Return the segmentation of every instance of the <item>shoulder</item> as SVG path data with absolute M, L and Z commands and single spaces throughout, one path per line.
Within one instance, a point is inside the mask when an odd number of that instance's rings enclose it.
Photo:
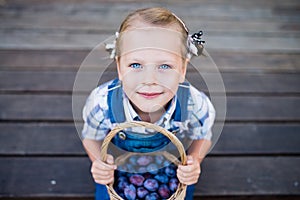
M 195 116 L 199 119 L 204 120 L 207 118 L 214 119 L 215 117 L 215 109 L 209 98 L 205 93 L 200 91 L 194 87 L 195 86 L 190 85 L 190 92 L 189 105 L 189 109 L 193 114 Z
M 205 105 L 211 104 L 211 102 L 209 98 L 204 92 L 200 91 L 194 87 L 195 86 L 190 85 L 190 100 L 194 106 L 194 108 L 201 108 L 203 106 L 207 106 Z
M 106 110 L 108 110 L 107 97 L 108 99 L 108 93 L 111 86 L 114 82 L 114 80 L 110 80 L 112 81 L 109 81 L 100 85 L 91 91 L 91 92 L 87 98 L 84 107 L 84 112 L 83 114 L 87 115 L 91 114 L 95 117 L 96 116 L 103 115 Z

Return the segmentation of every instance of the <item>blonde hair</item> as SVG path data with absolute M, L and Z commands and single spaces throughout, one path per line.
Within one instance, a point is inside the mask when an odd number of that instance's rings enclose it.
M 180 32 L 182 36 L 181 40 L 184 48 L 183 49 L 183 53 L 184 57 L 186 56 L 187 52 L 187 44 L 186 44 L 188 36 L 188 31 L 185 25 L 181 19 L 180 19 L 174 14 L 168 10 L 164 8 L 158 7 L 152 7 L 154 8 L 149 8 L 139 9 L 129 14 L 124 20 L 120 26 L 119 31 L 120 34 L 125 31 L 130 27 L 133 26 L 137 19 L 150 25 L 162 26 L 165 27 L 171 25 L 176 26 L 180 29 L 178 31 Z M 121 55 L 120 52 L 120 42 L 117 38 L 116 45 L 116 51 L 117 55 Z

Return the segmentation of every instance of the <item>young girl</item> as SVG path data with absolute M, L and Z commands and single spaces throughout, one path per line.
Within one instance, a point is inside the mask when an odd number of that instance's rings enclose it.
M 112 48 L 112 56 L 116 61 L 118 73 L 118 78 L 102 85 L 93 90 L 87 100 L 83 111 L 84 127 L 82 133 L 84 146 L 92 162 L 91 172 L 96 183 L 96 199 L 109 199 L 105 185 L 114 181 L 114 171 L 117 167 L 114 163 L 113 155 L 108 155 L 106 162 L 100 160 L 100 147 L 105 136 L 116 124 L 128 121 L 139 120 L 154 123 L 171 131 L 181 140 L 188 139 L 193 140 L 187 150 L 188 157 L 187 164 L 178 166 L 177 173 L 178 180 L 187 186 L 186 200 L 193 199 L 194 184 L 198 181 L 201 172 L 200 165 L 211 145 L 210 139 L 212 135 L 211 130 L 215 116 L 215 110 L 207 97 L 185 81 L 185 77 L 187 65 L 192 55 L 200 55 L 202 47 L 201 33 L 190 35 L 184 23 L 179 18 L 169 11 L 163 8 L 149 8 L 138 10 L 128 15 L 121 25 L 119 31 L 116 35 L 115 48 Z M 165 138 L 155 136 L 150 144 L 137 137 L 133 137 L 128 133 L 123 133 L 116 136 L 112 142 L 117 146 L 128 151 L 139 151 L 148 152 L 161 149 L 166 145 Z

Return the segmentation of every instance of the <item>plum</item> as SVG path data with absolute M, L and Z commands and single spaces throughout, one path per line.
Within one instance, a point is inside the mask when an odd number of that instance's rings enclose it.
M 138 174 L 135 174 L 129 177 L 130 183 L 131 183 L 136 186 L 142 186 L 145 179 L 144 177 Z
M 137 171 L 139 172 L 137 173 L 143 173 L 147 172 L 147 168 L 143 166 L 141 167 L 139 167 Z
M 160 186 L 158 190 L 158 194 L 163 198 L 169 198 L 170 196 L 170 190 L 166 184 L 164 184 Z
M 163 163 L 163 165 L 164 167 L 169 166 L 171 162 L 169 160 L 165 160 Z
M 127 172 L 132 172 L 130 173 L 135 172 L 136 172 L 135 168 L 133 167 L 135 166 L 129 163 L 127 163 L 126 166 Z
M 124 192 L 124 189 L 130 185 L 127 181 L 118 181 L 117 188 L 118 191 L 120 192 Z
M 145 200 L 158 200 L 159 199 L 159 195 L 155 192 L 148 194 L 145 198 Z
M 176 175 L 176 168 L 174 166 L 170 165 L 166 167 L 165 170 L 165 174 L 170 177 L 175 177 Z
M 148 179 L 152 177 L 151 173 L 147 172 L 148 173 L 144 173 L 143 175 L 145 179 Z
M 137 190 L 137 194 L 138 198 L 144 199 L 143 198 L 150 193 L 149 192 L 149 191 L 143 187 L 138 187 Z
M 152 162 L 153 162 L 153 157 L 151 156 L 143 155 L 145 156 L 140 156 L 137 160 L 138 165 L 142 166 L 146 166 Z
M 161 165 L 164 161 L 165 160 L 164 156 L 160 155 L 156 155 L 155 158 L 155 162 L 159 165 Z
M 135 200 L 136 198 L 136 189 L 134 185 L 130 184 L 129 186 L 125 187 L 124 192 L 125 197 L 129 200 Z
M 167 175 L 163 174 L 158 174 L 153 177 L 161 183 L 165 183 L 164 184 L 168 183 L 169 179 Z
M 127 181 L 127 177 L 123 176 L 119 176 L 117 179 L 117 182 L 126 181 Z
M 169 189 L 173 192 L 177 190 L 179 182 L 177 178 L 171 178 L 169 182 Z
M 147 178 L 144 182 L 144 187 L 148 190 L 152 192 L 157 190 L 159 186 L 158 181 L 154 179 L 150 178 L 148 180 Z
M 152 174 L 157 174 L 158 172 L 158 168 L 157 164 L 153 163 L 149 164 L 147 167 L 147 171 L 151 173 Z
M 134 155 L 135 156 L 132 156 L 128 159 L 129 163 L 133 164 L 131 165 L 136 165 L 137 163 L 138 156 Z

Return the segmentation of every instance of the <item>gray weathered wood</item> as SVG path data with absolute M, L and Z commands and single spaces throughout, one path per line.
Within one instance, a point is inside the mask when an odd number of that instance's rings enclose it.
M 65 156 L 81 156 L 86 154 L 82 147 L 80 139 L 80 135 L 82 128 L 82 124 L 78 124 L 77 130 L 73 123 L 48 124 L 40 123 L 0 123 L 0 146 L 2 147 L 0 150 L 0 155 L 5 156 L 34 156 L 38 155 Z M 221 135 L 217 143 L 209 155 L 216 155 L 220 156 L 225 155 L 258 155 L 296 155 L 300 154 L 300 139 L 299 135 L 300 131 L 300 124 L 287 124 L 283 123 L 271 124 L 256 124 L 254 123 L 246 124 L 226 123 Z M 214 126 L 221 126 L 217 122 Z M 215 131 L 215 127 L 213 129 L 213 134 Z
M 72 92 L 76 74 L 74 71 L 29 71 L 31 70 L 21 71 L 0 71 L 0 92 L 7 92 L 65 92 L 70 93 Z M 223 73 L 221 74 L 227 94 L 238 93 L 242 93 L 271 94 L 300 94 L 300 84 L 299 73 L 268 73 L 264 74 L 258 73 Z M 215 73 L 203 73 L 199 74 L 196 70 L 188 70 L 186 78 L 189 82 L 200 90 L 207 92 L 207 87 L 202 77 L 213 80 L 217 78 Z M 109 67 L 105 73 L 104 72 L 100 78 L 95 72 L 84 72 L 79 75 L 83 77 L 80 81 L 90 82 L 93 80 L 99 80 L 99 83 L 103 83 L 117 77 L 116 68 L 112 69 Z M 215 87 L 209 92 L 222 92 L 219 88 Z M 89 92 L 89 88 L 81 88 L 82 92 Z
M 8 31 L 4 30 L 0 30 L 0 49 L 32 49 L 43 50 L 47 49 L 70 50 L 74 49 L 81 50 L 89 49 L 90 50 L 96 47 L 100 43 L 112 36 L 113 36 L 114 32 L 110 34 L 86 33 L 53 33 L 48 31 L 40 33 L 35 30 L 27 31 L 25 32 L 21 30 L 12 30 Z M 257 37 L 234 35 L 221 35 L 217 36 L 213 35 L 205 36 L 207 50 L 214 50 L 246 52 L 281 52 L 283 51 L 300 53 L 300 39 L 296 37 L 269 37 L 257 36 Z
M 61 120 L 64 121 L 73 121 L 72 108 L 72 99 L 70 95 L 35 95 L 37 94 L 31 95 L 27 94 L 23 95 L 7 94 L 0 94 L 0 120 L 14 120 L 53 121 Z M 286 121 L 294 121 L 298 122 L 300 118 L 300 109 L 294 109 L 300 107 L 300 97 L 296 96 L 251 96 L 227 96 L 227 112 L 226 121 L 273 121 L 277 122 Z M 80 120 L 81 116 L 82 108 L 86 99 L 86 95 L 75 95 L 76 104 L 74 111 L 75 120 Z M 222 107 L 219 107 L 221 99 L 217 96 L 212 99 L 213 103 L 216 103 L 215 106 L 218 110 L 217 115 L 217 119 L 221 120 L 218 115 L 221 111 Z
M 0 69 L 23 69 L 28 70 L 32 69 L 37 70 L 49 69 L 54 70 L 77 70 L 90 52 L 89 50 L 32 50 L 0 50 Z M 282 72 L 286 71 L 289 72 L 299 71 L 300 63 L 299 54 L 289 54 L 269 53 L 265 54 L 259 53 L 247 53 L 223 51 L 209 51 L 209 54 L 218 67 L 220 71 L 247 72 L 252 71 L 261 73 L 262 72 Z M 100 67 L 102 67 L 100 62 L 94 61 L 90 62 L 90 70 L 95 70 Z M 202 70 L 210 71 L 209 66 Z M 109 56 L 107 54 L 99 56 Z
M 300 162 L 299 158 L 291 157 L 232 157 L 214 158 L 212 157 L 205 160 L 202 166 L 202 172 L 199 183 L 195 192 L 195 196 L 218 195 L 288 195 L 299 195 L 299 167 Z M 28 197 L 57 197 L 62 196 L 66 197 L 77 196 L 93 196 L 93 185 L 89 170 L 90 164 L 87 158 L 72 157 L 70 158 L 52 158 L 42 157 L 28 158 L 24 158 L 1 158 L 0 172 L 2 185 L 0 192 L 1 197 L 9 196 Z

